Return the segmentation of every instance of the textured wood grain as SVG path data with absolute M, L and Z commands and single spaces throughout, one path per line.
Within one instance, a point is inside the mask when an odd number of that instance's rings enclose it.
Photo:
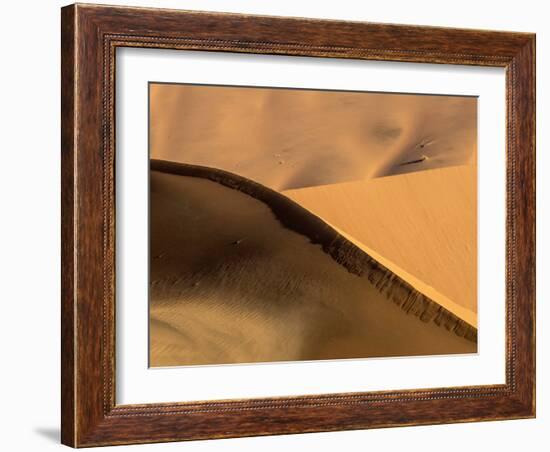
M 76 311 L 73 305 L 75 300 L 74 293 L 74 251 L 75 247 L 74 234 L 74 163 L 75 115 L 74 100 L 75 64 L 74 53 L 75 47 L 74 32 L 74 8 L 67 8 L 62 10 L 62 22 L 61 37 L 62 41 L 61 60 L 62 82 L 62 97 L 61 172 L 62 176 L 61 185 L 61 224 L 62 228 L 61 257 L 62 261 L 61 284 L 62 317 L 61 322 L 61 373 L 62 407 L 63 419 L 61 433 L 61 439 L 64 444 L 75 444 L 74 431 L 76 388 L 74 384 L 75 370 L 75 326 L 74 317 Z
M 535 353 L 534 336 L 535 306 L 535 186 L 534 73 L 535 38 L 533 34 L 235 15 L 82 5 L 73 5 L 62 9 L 62 443 L 79 447 L 99 445 L 274 434 L 533 417 L 535 412 Z M 114 394 L 114 80 L 115 51 L 120 46 L 240 52 L 496 66 L 505 67 L 507 71 L 507 291 L 507 326 L 506 385 L 435 389 L 208 402 L 116 406 Z

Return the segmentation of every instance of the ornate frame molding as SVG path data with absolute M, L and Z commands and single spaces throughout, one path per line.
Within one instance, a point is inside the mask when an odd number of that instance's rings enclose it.
M 531 34 L 225 14 L 85 5 L 77 4 L 62 8 L 62 442 L 73 447 L 321 431 L 534 417 L 535 411 L 535 36 Z M 500 385 L 220 401 L 119 406 L 115 404 L 115 301 L 115 212 L 114 201 L 115 173 L 114 100 L 116 53 L 117 47 L 140 47 L 309 56 L 506 67 L 507 138 L 506 351 L 506 384 Z

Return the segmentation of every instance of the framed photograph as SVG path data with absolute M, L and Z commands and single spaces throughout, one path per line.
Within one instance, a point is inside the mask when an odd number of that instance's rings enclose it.
M 523 418 L 535 417 L 535 38 L 534 34 L 77 4 L 62 10 L 62 443 L 78 447 Z

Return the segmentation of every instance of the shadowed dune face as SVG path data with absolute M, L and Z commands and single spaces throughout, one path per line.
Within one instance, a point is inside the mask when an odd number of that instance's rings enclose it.
M 431 321 L 424 322 L 389 299 L 366 275 L 360 276 L 349 271 L 326 252 L 321 244 L 315 244 L 306 236 L 283 226 L 268 205 L 252 196 L 208 179 L 151 171 L 150 184 L 151 189 L 150 242 L 151 248 L 150 365 L 158 366 L 353 358 L 461 353 L 476 352 L 476 342 L 464 338 Z

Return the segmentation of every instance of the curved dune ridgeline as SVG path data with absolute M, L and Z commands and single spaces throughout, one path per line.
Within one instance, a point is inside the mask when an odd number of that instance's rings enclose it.
M 152 159 L 150 178 L 151 211 L 150 220 L 151 247 L 150 304 L 150 364 L 159 366 L 400 356 L 463 353 L 472 353 L 477 351 L 477 330 L 467 323 L 421 293 L 375 260 L 318 217 L 283 195 L 250 180 L 221 170 Z

